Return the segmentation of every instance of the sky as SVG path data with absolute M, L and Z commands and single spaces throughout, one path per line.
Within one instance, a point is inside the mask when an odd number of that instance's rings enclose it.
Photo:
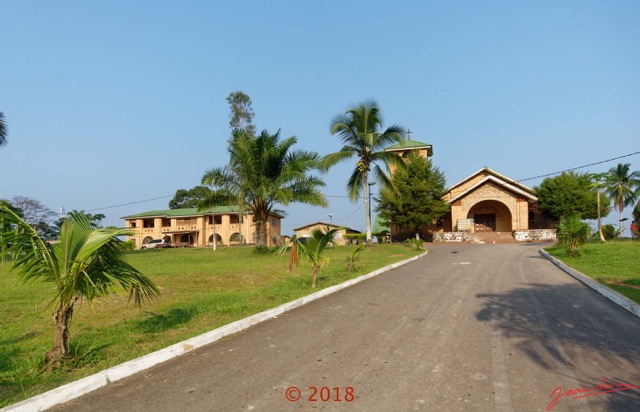
M 640 152 L 640 1 L 594 1 L 302 1 L 80 1 L 0 0 L 0 107 L 8 126 L 8 144 L 0 149 L 0 199 L 25 196 L 39 200 L 56 212 L 61 208 L 106 214 L 105 225 L 124 226 L 121 216 L 166 208 L 175 191 L 198 185 L 205 170 L 227 164 L 226 142 L 230 135 L 227 95 L 240 90 L 251 97 L 257 130 L 280 131 L 282 137 L 297 136 L 297 148 L 327 154 L 341 149 L 339 137 L 330 135 L 330 119 L 367 98 L 379 102 L 385 127 L 395 124 L 412 130 L 411 139 L 434 145 L 432 161 L 445 175 L 450 186 L 486 166 L 510 178 L 521 180 Z M 317 221 L 331 222 L 364 231 L 364 207 L 347 199 L 346 182 L 354 163 L 341 163 L 323 176 L 329 208 L 295 204 L 286 206 L 282 234 L 292 234 L 293 228 Z M 631 170 L 640 170 L 640 154 L 579 170 L 601 173 L 621 162 L 631 164 Z M 540 178 L 521 182 L 531 187 L 541 184 Z M 614 211 L 607 219 L 616 223 L 619 215 Z

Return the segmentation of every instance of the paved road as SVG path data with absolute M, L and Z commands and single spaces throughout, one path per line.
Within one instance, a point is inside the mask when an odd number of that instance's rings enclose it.
M 640 385 L 640 320 L 583 286 L 540 256 L 536 244 L 508 244 L 500 245 L 430 245 L 428 257 L 359 284 L 155 368 L 110 385 L 58 408 L 67 411 L 288 411 L 313 409 L 351 411 L 544 411 L 551 400 L 550 395 L 556 389 L 593 388 L 604 379 L 617 390 L 623 384 Z M 576 399 L 561 396 L 553 411 L 640 411 L 640 391 L 632 389 Z M 301 399 L 292 403 L 285 398 L 286 389 L 293 386 L 301 390 Z M 318 387 L 317 402 L 309 401 L 314 391 L 310 387 Z

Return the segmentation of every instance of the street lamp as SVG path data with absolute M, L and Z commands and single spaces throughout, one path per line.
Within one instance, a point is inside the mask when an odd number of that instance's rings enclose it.
M 328 216 L 330 220 L 330 225 L 332 225 L 332 220 L 333 216 L 332 214 L 328 214 Z
M 375 186 L 375 182 L 368 182 L 368 215 L 366 231 L 367 244 L 371 245 L 372 234 L 371 233 L 371 189 L 374 184 Z

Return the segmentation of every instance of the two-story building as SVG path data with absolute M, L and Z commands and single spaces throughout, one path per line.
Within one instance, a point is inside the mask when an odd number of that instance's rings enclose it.
M 167 239 L 176 246 L 204 247 L 211 247 L 215 236 L 217 245 L 232 245 L 255 244 L 256 238 L 256 226 L 251 212 L 241 212 L 237 206 L 218 206 L 206 212 L 198 212 L 196 208 L 156 210 L 123 217 L 126 226 L 134 234 L 126 240 L 135 240 L 136 249 L 154 239 Z M 267 246 L 276 246 L 281 244 L 281 215 L 273 213 L 269 217 L 266 227 L 268 235 Z

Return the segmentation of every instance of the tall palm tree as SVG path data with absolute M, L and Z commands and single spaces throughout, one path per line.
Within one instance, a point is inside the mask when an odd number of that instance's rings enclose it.
M 631 163 L 620 163 L 614 168 L 609 169 L 606 179 L 605 184 L 608 194 L 612 201 L 616 210 L 620 213 L 620 231 L 622 234 L 623 226 L 623 213 L 624 207 L 633 205 L 640 195 L 640 171 L 630 172 Z
M 347 188 L 350 198 L 355 202 L 363 192 L 366 227 L 366 235 L 367 243 L 371 244 L 371 221 L 368 201 L 370 173 L 373 173 L 374 179 L 378 181 L 382 187 L 392 187 L 391 181 L 381 166 L 387 168 L 391 163 L 397 167 L 404 167 L 404 163 L 400 157 L 392 153 L 383 151 L 388 147 L 403 140 L 404 129 L 397 125 L 393 125 L 382 131 L 382 117 L 377 103 L 371 100 L 353 106 L 344 114 L 337 115 L 331 122 L 331 135 L 338 134 L 344 146 L 338 151 L 325 156 L 322 161 L 323 168 L 327 169 L 341 161 L 354 157 L 358 159 L 354 169 L 347 183 Z
M 242 130 L 234 129 L 228 148 L 230 159 L 227 166 L 206 170 L 201 182 L 224 190 L 237 198 L 240 208 L 252 211 L 256 225 L 256 247 L 267 246 L 267 228 L 269 215 L 278 212 L 276 206 L 297 202 L 326 207 L 328 202 L 318 188 L 326 185 L 319 177 L 308 174 L 313 170 L 318 168 L 319 157 L 317 153 L 291 149 L 298 140 L 293 136 L 280 141 L 280 131 L 272 135 L 265 130 L 258 136 L 254 136 Z
M 68 353 L 69 329 L 76 302 L 86 299 L 90 303 L 121 289 L 129 291 L 129 299 L 140 305 L 143 301 L 154 297 L 159 293 L 152 281 L 126 262 L 120 246 L 121 241 L 116 237 L 130 234 L 124 229 L 95 230 L 84 214 L 71 215 L 62 225 L 59 242 L 52 245 L 45 241 L 36 230 L 6 205 L 0 205 L 0 220 L 10 221 L 17 228 L 0 233 L 0 237 L 8 246 L 2 253 L 11 253 L 14 258 L 11 268 L 25 282 L 34 279 L 41 279 L 53 284 L 53 298 L 50 304 L 54 307 L 53 320 L 55 330 L 53 348 L 46 353 L 46 370 L 52 369 L 58 365 L 62 357 Z
M 0 112 L 0 147 L 7 144 L 7 130 L 6 123 L 3 112 Z

